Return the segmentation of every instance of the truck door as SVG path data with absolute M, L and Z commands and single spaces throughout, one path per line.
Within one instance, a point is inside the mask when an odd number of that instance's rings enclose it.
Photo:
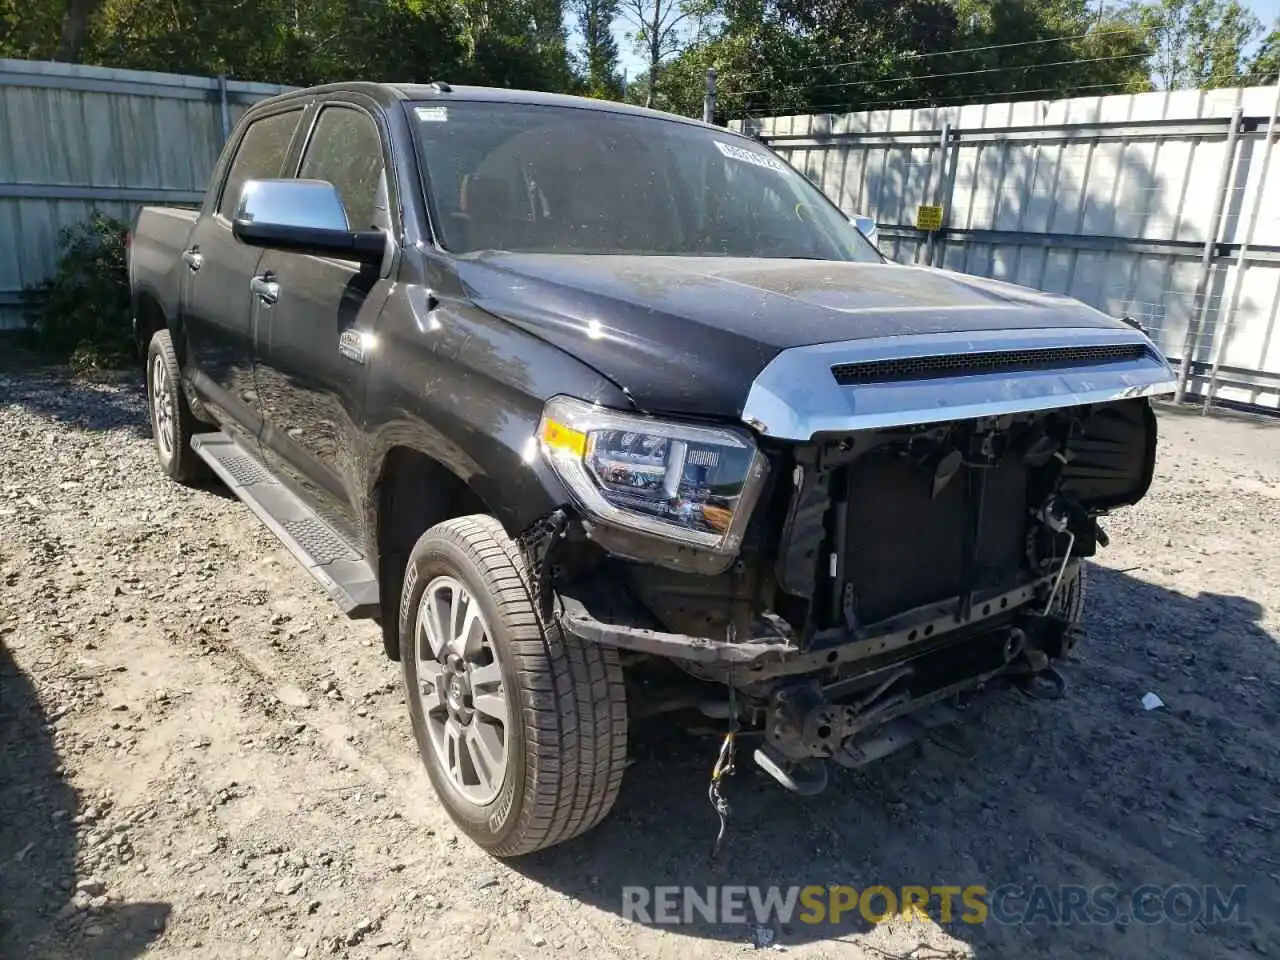
M 221 183 L 210 185 L 217 195 L 209 199 L 182 253 L 181 320 L 191 380 L 205 405 L 228 431 L 249 450 L 255 450 L 262 421 L 253 368 L 253 326 L 257 318 L 256 302 L 249 285 L 264 251 L 235 239 L 231 227 L 243 184 L 249 179 L 280 176 L 305 108 L 298 106 L 257 118 L 244 129 Z
M 262 437 L 263 454 L 275 474 L 283 476 L 320 516 L 356 543 L 364 542 L 360 502 L 365 373 L 375 322 L 391 287 L 377 266 L 269 249 L 257 266 L 259 289 L 264 291 L 257 330 L 255 371 L 264 422 Z M 353 103 L 329 103 L 321 107 L 301 159 L 298 177 L 332 182 L 342 199 L 351 228 L 392 230 L 386 183 L 385 146 L 373 114 Z

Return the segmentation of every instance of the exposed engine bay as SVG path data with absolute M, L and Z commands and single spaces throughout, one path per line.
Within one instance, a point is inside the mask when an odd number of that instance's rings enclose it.
M 654 655 L 674 663 L 689 677 L 729 692 L 729 703 L 697 701 L 700 708 L 762 735 L 755 760 L 786 786 L 805 793 L 822 788 L 828 759 L 853 768 L 890 752 L 994 682 L 1015 683 L 1032 694 L 1058 696 L 1062 682 L 1052 665 L 1073 647 L 1083 591 L 1083 561 L 1108 542 L 1098 520 L 1106 511 L 1140 501 L 1151 483 L 1157 428 L 1148 400 L 1138 398 L 1091 406 L 821 437 L 812 443 L 762 445 L 772 469 L 735 563 L 718 574 L 667 556 L 664 565 L 615 559 L 629 554 L 611 531 L 591 530 L 563 515 L 544 533 L 537 561 L 548 612 L 574 633 L 621 648 L 637 664 Z M 670 710 L 690 705 L 688 692 L 675 695 Z M 649 695 L 644 710 L 663 709 Z

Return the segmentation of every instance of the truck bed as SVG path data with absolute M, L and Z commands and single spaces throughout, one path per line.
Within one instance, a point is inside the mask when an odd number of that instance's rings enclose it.
M 140 209 L 131 231 L 129 251 L 129 277 L 134 299 L 135 316 L 141 297 L 150 296 L 167 316 L 176 316 L 182 262 L 181 256 L 199 215 L 199 209 L 159 206 L 145 206 Z

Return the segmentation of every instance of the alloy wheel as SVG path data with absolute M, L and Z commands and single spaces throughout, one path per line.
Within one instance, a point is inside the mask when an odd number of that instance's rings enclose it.
M 153 424 L 156 440 L 161 453 L 166 460 L 173 456 L 175 446 L 176 422 L 173 400 L 169 389 L 167 368 L 161 355 L 156 355 L 153 360 L 151 381 Z
M 497 652 L 479 602 L 459 580 L 443 575 L 431 581 L 422 594 L 415 624 L 414 650 L 419 695 L 432 749 L 453 788 L 468 801 L 479 806 L 493 802 L 503 787 L 508 755 L 509 705 Z

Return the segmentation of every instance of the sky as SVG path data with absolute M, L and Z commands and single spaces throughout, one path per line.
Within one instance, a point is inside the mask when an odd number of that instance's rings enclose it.
M 627 39 L 626 34 L 634 28 L 620 19 L 614 24 L 613 32 L 618 44 L 620 66 L 626 71 L 629 80 L 633 81 L 645 68 L 645 59 L 637 52 L 633 43 Z M 1280 0 L 1268 0 L 1268 2 L 1280 5 Z
M 1280 16 L 1280 0 L 1254 0 L 1245 5 L 1252 7 L 1255 13 L 1268 29 Z

